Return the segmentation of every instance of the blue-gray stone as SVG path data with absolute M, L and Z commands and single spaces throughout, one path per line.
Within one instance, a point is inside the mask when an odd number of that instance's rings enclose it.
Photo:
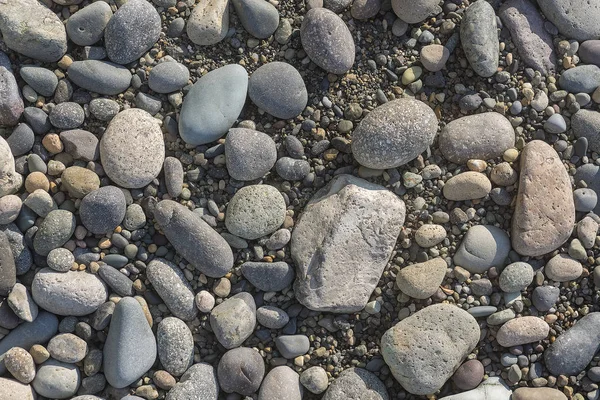
M 135 98 L 135 103 L 136 107 L 142 109 L 146 111 L 151 115 L 155 115 L 159 112 L 162 107 L 162 101 L 158 98 L 142 92 L 138 92 Z
M 535 307 L 538 311 L 545 312 L 549 310 L 554 306 L 558 299 L 560 294 L 560 289 L 556 287 L 552 286 L 540 286 L 535 288 L 532 294 L 532 302 Z
M 588 163 L 583 165 L 577 169 L 574 178 L 575 182 L 578 182 L 582 180 L 588 185 L 588 188 L 592 190 L 596 193 L 600 193 L 600 167 L 592 163 Z M 597 204 L 594 210 L 596 214 L 600 213 L 600 204 Z
M 82 107 L 78 103 L 72 102 L 63 102 L 52 108 L 49 114 L 49 119 L 52 125 L 57 128 L 62 130 L 65 129 L 74 129 L 82 125 L 85 119 L 85 113 Z
M 496 73 L 499 65 L 499 43 L 496 18 L 495 12 L 492 6 L 484 0 L 480 0 L 473 3 L 467 8 L 460 26 L 460 34 L 462 46 L 466 56 L 473 70 L 479 75 L 483 77 L 489 77 Z
M 246 71 L 242 66 L 235 64 L 230 64 L 212 71 L 200 78 L 191 88 L 184 100 L 179 119 L 179 132 L 182 138 L 187 144 L 194 145 L 206 144 L 215 141 L 225 134 L 233 125 L 242 110 L 246 99 L 248 84 L 248 76 Z
M 277 29 L 279 25 L 279 14 L 276 8 L 269 2 L 262 0 L 232 0 L 236 13 L 246 31 L 258 39 L 265 39 L 271 36 Z
M 162 62 L 152 68 L 149 75 L 148 82 L 150 89 L 158 93 L 169 93 L 177 91 L 187 85 L 190 76 L 188 68 L 183 64 L 176 62 Z
M 560 0 L 538 0 L 537 2 L 541 10 L 548 20 L 554 24 L 563 35 L 570 39 L 582 40 L 595 39 L 600 38 L 600 26 L 597 21 L 600 19 L 600 4 L 594 1 L 584 0 L 571 0 L 567 2 Z
M 470 228 L 463 239 L 461 244 L 454 256 L 454 264 L 462 267 L 473 273 L 483 273 L 493 266 L 499 267 L 503 265 L 511 249 L 510 239 L 504 230 L 493 226 L 477 225 Z
M 559 78 L 559 86 L 563 89 L 571 93 L 592 93 L 600 84 L 600 68 L 595 65 L 582 65 L 569 69 L 565 70 Z
M 14 157 L 18 157 L 27 153 L 31 150 L 34 144 L 35 140 L 35 136 L 33 131 L 28 125 L 24 123 L 19 123 L 13 130 L 9 138 L 6 140 L 9 146 Z
M 283 357 L 288 359 L 292 359 L 298 356 L 303 355 L 307 353 L 310 347 L 310 342 L 307 336 L 303 335 L 284 335 L 275 338 L 275 343 L 278 351 Z
M 128 89 L 130 84 L 132 76 L 128 69 L 122 66 L 108 62 L 95 60 L 86 60 L 84 61 L 76 61 L 71 64 L 67 71 L 69 79 L 81 88 L 104 95 L 116 95 Z
M 580 188 L 575 190 L 573 194 L 574 198 L 575 207 L 576 211 L 584 212 L 588 212 L 592 211 L 596 207 L 598 199 L 595 191 L 589 188 Z
M 245 278 L 256 288 L 265 292 L 275 292 L 280 291 L 291 285 L 294 279 L 295 275 L 293 267 L 282 261 L 272 263 L 262 262 L 245 262 L 242 266 L 242 272 Z
M 188 400 L 192 399 L 213 400 L 217 400 L 219 392 L 219 385 L 215 369 L 209 364 L 203 363 L 199 363 L 192 366 L 184 373 L 179 381 L 166 395 L 166 400 Z
M 485 317 L 489 316 L 497 311 L 497 308 L 493 306 L 476 306 L 468 309 L 467 312 L 476 318 Z
M 74 43 L 80 46 L 89 46 L 94 44 L 100 40 L 104 34 L 104 29 L 113 15 L 110 7 L 107 2 L 97 1 L 81 9 L 67 19 L 66 30 L 69 37 Z
M 39 94 L 46 97 L 53 96 L 58 84 L 58 78 L 51 70 L 37 66 L 23 66 L 19 72 L 24 81 Z
M 159 258 L 156 258 L 148 264 L 146 271 L 147 278 L 150 282 L 157 293 L 162 299 L 173 315 L 187 321 L 193 320 L 196 316 L 198 311 L 194 301 L 194 293 L 189 283 L 181 269 L 176 265 L 167 260 Z
M 7 235 L 11 249 L 15 262 L 16 271 L 17 275 L 22 275 L 29 271 L 33 263 L 33 257 L 22 231 L 24 232 L 28 229 L 23 229 L 12 223 L 11 224 L 0 226 L 0 231 L 4 232 Z M 21 219 L 21 226 L 25 227 L 30 224 L 32 225 L 36 217 L 35 214 L 31 215 L 32 211 L 27 207 L 23 206 L 17 220 Z M 28 222 L 24 221 L 28 218 Z
M 111 321 L 103 352 L 104 373 L 108 383 L 115 388 L 124 388 L 135 382 L 149 370 L 155 362 L 157 354 L 156 340 L 139 302 L 131 297 L 124 297 L 116 305 Z
M 304 179 L 310 172 L 310 165 L 308 161 L 299 159 L 295 159 L 290 157 L 281 157 L 275 165 L 278 175 L 282 178 L 286 180 L 292 181 L 296 181 Z
M 73 364 L 61 362 L 51 358 L 39 366 L 34 379 L 31 384 L 38 395 L 54 399 L 64 399 L 72 397 L 78 390 L 81 380 L 81 374 L 78 367 Z
M 10 245 L 7 235 L 1 231 L 0 233 L 0 296 L 8 296 L 12 289 L 16 283 L 16 271 L 15 262 Z
M 125 275 L 115 268 L 103 263 L 100 267 L 98 271 L 99 275 L 102 279 L 114 292 L 120 296 L 134 296 L 133 282 Z
M 161 19 L 155 7 L 149 2 L 145 0 L 129 0 L 117 10 L 106 26 L 104 36 L 107 53 L 111 61 L 120 64 L 127 64 L 137 60 L 145 54 L 157 41 L 160 35 L 161 27 Z
M 26 121 L 31 128 L 35 134 L 41 135 L 47 133 L 52 127 L 49 119 L 48 114 L 41 109 L 34 107 L 26 107 L 23 112 L 23 117 L 24 115 Z
M 563 116 L 557 113 L 552 115 L 544 124 L 544 129 L 548 132 L 553 134 L 557 134 L 565 132 L 567 128 L 566 123 Z

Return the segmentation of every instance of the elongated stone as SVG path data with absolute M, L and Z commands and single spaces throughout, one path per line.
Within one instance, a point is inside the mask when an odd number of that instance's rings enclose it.
M 460 34 L 462 46 L 466 56 L 471 66 L 476 73 L 483 77 L 489 77 L 496 73 L 499 65 L 499 44 L 495 11 L 491 5 L 485 0 L 481 0 L 473 3 L 467 8 L 460 26 Z

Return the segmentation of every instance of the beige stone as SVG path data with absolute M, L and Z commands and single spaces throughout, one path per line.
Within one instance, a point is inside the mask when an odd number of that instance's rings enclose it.
M 522 387 L 515 390 L 512 396 L 512 400 L 567 400 L 567 396 L 557 389 L 544 387 L 536 388 L 528 388 Z
M 432 296 L 437 291 L 445 276 L 447 268 L 447 263 L 443 258 L 438 257 L 425 262 L 411 265 L 400 270 L 396 278 L 396 282 L 401 291 L 405 294 L 416 299 L 426 299 Z
M 228 0 L 200 0 L 194 8 L 189 18 L 187 25 L 187 34 L 191 41 L 198 45 L 212 45 L 217 43 L 224 39 L 228 31 L 229 25 L 229 21 Z
M 496 338 L 499 344 L 504 347 L 511 347 L 540 341 L 546 338 L 549 333 L 549 326 L 543 319 L 532 316 L 524 316 L 526 317 L 517 318 L 510 320 L 503 325 L 502 325 L 497 334 Z
M 423 47 L 421 51 L 421 61 L 425 69 L 432 72 L 436 72 L 443 69 L 450 55 L 449 50 L 445 46 L 437 44 L 432 44 Z
M 544 271 L 546 276 L 550 279 L 556 282 L 565 282 L 574 280 L 580 277 L 583 271 L 583 265 L 578 261 L 565 254 L 558 254 L 547 262 Z
M 443 189 L 443 194 L 448 200 L 457 201 L 463 201 L 483 198 L 491 191 L 492 187 L 491 183 L 487 176 L 481 173 L 472 171 L 468 171 L 459 174 L 449 179 L 446 183 Z

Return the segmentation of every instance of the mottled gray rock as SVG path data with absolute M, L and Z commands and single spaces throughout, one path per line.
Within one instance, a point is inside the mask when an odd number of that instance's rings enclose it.
M 124 227 L 129 230 L 134 230 L 139 229 L 145 226 L 146 222 L 146 217 L 143 208 L 138 204 L 134 204 L 128 205 L 123 223 Z
M 545 312 L 551 309 L 556 303 L 558 299 L 560 294 L 560 290 L 558 287 L 550 286 L 540 286 L 535 288 L 532 294 L 531 298 L 532 302 L 536 309 L 542 312 Z
M 600 37 L 600 27 L 597 22 L 600 17 L 600 4 L 596 2 L 592 2 L 584 0 L 572 0 L 566 3 L 559 0 L 538 0 L 538 4 L 546 18 L 554 24 L 563 35 L 570 39 L 582 40 L 597 39 Z
M 456 371 L 453 376 L 452 380 L 456 387 L 462 390 L 468 390 L 475 389 L 481 382 L 484 376 L 485 372 L 484 366 L 479 360 L 475 359 L 471 359 L 462 364 Z
M 476 225 L 469 229 L 463 239 L 459 248 L 455 254 L 454 259 L 454 264 L 464 268 L 473 273 L 483 273 L 493 266 L 499 267 L 503 265 L 511 249 L 510 240 L 507 234 L 501 229 L 494 226 Z
M 227 208 L 225 224 L 229 232 L 245 239 L 254 240 L 274 232 L 283 224 L 285 218 L 286 208 L 285 200 L 279 191 L 275 187 L 268 185 L 253 185 L 244 187 L 237 191 L 230 201 Z
M 382 0 L 355 0 L 352 5 L 351 14 L 354 19 L 361 20 L 372 18 L 376 16 L 379 12 L 381 8 Z
M 243 347 L 239 347 L 228 351 L 224 354 L 219 362 L 217 372 L 221 389 L 227 393 L 237 393 L 242 395 L 249 396 L 256 392 L 259 388 L 265 374 L 265 367 L 263 359 L 259 353 L 254 349 Z
M 216 278 L 224 276 L 232 268 L 234 260 L 232 250 L 224 239 L 215 231 L 196 213 L 173 201 L 163 199 L 155 208 L 154 217 L 177 252 L 200 271 L 208 276 Z
M 292 284 L 295 275 L 293 267 L 282 261 L 272 263 L 264 262 L 246 262 L 242 265 L 241 269 L 244 276 L 250 283 L 258 289 L 267 292 L 274 292 L 281 291 Z
M 424 0 L 417 2 L 409 0 L 392 0 L 391 2 L 395 14 L 403 21 L 410 24 L 418 23 L 424 20 L 431 15 L 437 14 L 442 11 L 439 6 L 439 2 L 435 0 Z
M 48 398 L 59 399 L 69 398 L 75 394 L 79 387 L 81 379 L 80 372 L 76 365 L 64 363 L 53 359 L 50 359 L 39 366 L 36 376 L 31 385 L 37 394 Z
M 364 166 L 374 169 L 383 169 L 394 168 L 405 164 L 414 159 L 431 145 L 436 135 L 438 122 L 435 114 L 427 104 L 414 99 L 407 98 L 390 101 L 374 109 L 363 119 L 353 133 L 352 150 L 355 159 Z
M 113 118 L 119 113 L 120 109 L 120 105 L 115 101 L 111 99 L 97 98 L 92 100 L 89 104 L 89 109 L 91 114 L 97 119 L 101 121 L 109 121 Z
M 42 217 L 46 217 L 50 211 L 57 210 L 57 206 L 49 193 L 42 189 L 36 189 L 33 193 L 29 194 L 23 202 L 23 204 L 32 210 L 36 214 Z
M 600 86 L 600 68 L 595 65 L 580 65 L 573 68 L 565 70 L 561 75 L 558 82 L 561 88 L 571 93 L 592 93 L 596 88 Z
M 277 151 L 275 143 L 269 135 L 255 130 L 244 128 L 232 128 L 226 136 L 225 147 L 225 153 L 227 169 L 230 176 L 236 180 L 249 181 L 261 178 L 274 166 L 277 159 Z
M 67 19 L 66 30 L 69 37 L 74 43 L 80 46 L 89 46 L 94 44 L 100 40 L 104 35 L 104 29 L 113 15 L 110 7 L 107 2 L 100 1 L 92 3 L 81 9 Z
M 173 317 L 167 317 L 160 322 L 158 326 L 156 335 L 159 360 L 166 371 L 175 376 L 180 376 L 193 364 L 194 352 L 194 341 L 192 333 L 186 324 L 180 319 Z
M 548 324 L 543 319 L 533 316 L 526 316 L 518 318 L 512 319 L 501 326 L 495 338 L 502 347 L 512 347 L 529 343 L 537 342 L 544 339 L 548 336 L 550 328 Z
M 338 74 L 343 74 L 352 68 L 355 60 L 355 50 L 354 41 L 350 32 L 344 21 L 335 13 L 325 8 L 313 8 L 307 12 L 301 25 L 300 34 L 302 45 L 311 60 L 320 67 L 329 73 Z
M 385 400 L 389 399 L 385 385 L 377 376 L 365 369 L 359 368 L 351 368 L 343 371 L 331 384 L 324 395 L 322 400 L 337 400 L 358 399 L 381 400 Z
M 283 310 L 277 307 L 271 306 L 263 306 L 257 309 L 257 320 L 259 324 L 269 329 L 282 329 L 289 321 L 289 317 L 287 313 Z
M 15 224 L 12 223 L 4 226 L 0 226 L 0 231 L 4 232 L 8 237 L 9 243 L 15 262 L 16 271 L 17 275 L 21 275 L 27 272 L 33 264 L 33 258 L 32 253 L 29 249 L 24 236 Z
M 478 343 L 480 335 L 480 330 L 475 318 L 461 308 L 448 304 L 436 304 L 427 307 L 401 321 L 385 332 L 381 340 L 381 352 L 394 377 L 406 390 L 413 394 L 424 395 L 434 393 L 442 387 L 460 365 L 464 359 Z
M 60 133 L 60 138 L 64 146 L 66 153 L 70 154 L 73 158 L 88 161 L 98 160 L 99 156 L 99 142 L 97 137 L 92 133 L 85 130 L 77 129 L 75 130 L 68 130 Z
M 600 193 L 600 167 L 591 163 L 582 165 L 578 168 L 574 177 L 575 182 L 584 181 L 590 189 L 594 190 L 596 193 Z M 600 203 L 596 205 L 593 213 L 600 214 Z
M 224 39 L 227 34 L 229 27 L 229 17 L 228 0 L 200 0 L 193 9 L 191 14 L 187 22 L 186 31 L 188 36 L 192 42 L 198 45 L 212 45 L 217 43 Z
M 104 345 L 103 356 L 104 373 L 108 383 L 115 388 L 124 388 L 136 381 L 151 368 L 155 361 L 157 353 L 155 337 L 147 321 L 140 303 L 132 297 L 125 297 L 118 302 L 111 320 L 109 331 Z
M 179 133 L 181 137 L 187 144 L 194 145 L 206 144 L 215 141 L 225 134 L 233 125 L 242 110 L 246 99 L 248 84 L 248 76 L 246 71 L 242 66 L 235 64 L 230 64 L 212 71 L 203 76 L 192 86 L 184 100 L 179 119 Z
M 307 353 L 310 347 L 310 341 L 306 335 L 282 335 L 275 338 L 275 344 L 277 349 L 282 356 L 287 359 L 293 359 L 298 356 L 303 355 Z
M 327 373 L 322 367 L 318 366 L 313 366 L 303 371 L 300 376 L 300 381 L 304 388 L 305 388 L 310 392 L 315 394 L 319 394 L 324 392 L 327 388 L 329 383 Z
M 181 193 L 183 188 L 184 180 L 184 172 L 183 167 L 180 161 L 175 157 L 165 157 L 163 169 L 165 178 L 165 184 L 167 188 L 167 191 L 172 198 L 178 197 Z
M 490 77 L 496 73 L 499 65 L 499 43 L 496 18 L 495 12 L 492 6 L 486 1 L 476 1 L 469 6 L 466 11 L 460 25 L 460 34 L 462 46 L 470 65 L 477 74 L 483 77 Z
M 62 333 L 52 338 L 48 344 L 47 349 L 52 358 L 62 362 L 74 364 L 84 359 L 87 353 L 88 347 L 86 342 L 76 335 L 69 333 Z
M 297 299 L 308 308 L 318 311 L 347 312 L 357 312 L 364 308 L 377 284 L 390 257 L 404 221 L 405 213 L 404 203 L 393 193 L 382 187 L 349 175 L 337 175 L 327 186 L 316 193 L 306 207 L 292 234 L 291 253 L 297 268 L 297 276 L 294 288 Z
M 22 383 L 12 379 L 0 377 L 0 392 L 5 396 L 7 400 L 36 400 L 36 395 L 33 389 L 30 385 Z
M 558 254 L 546 262 L 544 272 L 548 278 L 556 282 L 566 282 L 574 280 L 580 277 L 583 271 L 583 267 L 580 262 L 565 254 Z
M 446 159 L 457 164 L 463 164 L 470 159 L 476 159 L 487 160 L 501 156 L 506 150 L 515 146 L 515 135 L 514 130 L 509 120 L 501 114 L 493 112 L 472 115 L 459 118 L 452 121 L 443 128 L 439 136 L 439 148 Z
M 521 154 L 519 187 L 512 224 L 511 236 L 513 249 L 522 255 L 539 256 L 551 252 L 566 242 L 572 231 L 575 220 L 575 209 L 569 176 L 556 151 L 549 145 L 542 141 L 534 140 L 526 145 Z
M 301 159 L 296 159 L 289 157 L 282 157 L 276 162 L 275 167 L 278 175 L 282 178 L 286 180 L 292 181 L 296 181 L 304 179 L 310 172 L 311 167 L 309 162 L 305 160 Z
M 148 264 L 146 272 L 148 279 L 157 293 L 163 300 L 171 312 L 177 317 L 187 321 L 194 319 L 197 314 L 197 309 L 194 302 L 194 293 L 182 270 L 171 262 L 160 258 L 156 258 Z
M 84 61 L 76 61 L 71 64 L 67 71 L 69 79 L 78 86 L 84 89 L 101 94 L 108 95 L 116 95 L 128 89 L 131 81 L 132 76 L 128 69 L 122 66 L 108 62 L 96 60 L 86 60 Z
M 273 4 L 260 0 L 231 0 L 237 15 L 245 30 L 253 36 L 259 39 L 265 39 L 270 37 L 277 29 L 279 25 L 279 13 Z
M 258 400 L 271 400 L 276 399 L 297 400 L 301 400 L 303 395 L 303 388 L 300 383 L 299 376 L 294 370 L 287 366 L 279 366 L 272 369 L 265 377 L 259 391 Z
M 105 171 L 109 178 L 120 186 L 127 188 L 140 188 L 145 186 L 158 176 L 162 169 L 165 153 L 163 134 L 157 120 L 145 111 L 138 109 L 128 109 L 121 112 L 112 119 L 100 141 L 100 157 Z
M 19 318 L 27 322 L 32 322 L 37 318 L 39 311 L 37 304 L 33 300 L 30 293 L 25 286 L 20 283 L 16 283 L 13 287 L 7 298 L 7 301 L 10 307 Z
M 157 41 L 159 37 L 161 29 L 161 19 L 158 13 L 152 4 L 145 0 L 128 0 L 125 4 L 120 7 L 106 25 L 104 36 L 106 51 L 111 61 L 120 64 L 127 64 L 136 60 L 143 56 Z
M 188 400 L 192 399 L 217 400 L 219 392 L 219 385 L 216 372 L 210 364 L 202 363 L 198 363 L 190 367 L 175 386 L 167 393 L 166 400 Z
M 256 324 L 256 306 L 253 298 L 248 292 L 242 292 L 229 298 L 214 308 L 210 315 L 210 325 L 217 339 L 225 348 L 229 349 L 240 346 L 252 333 Z
M 416 299 L 426 299 L 435 294 L 445 277 L 446 271 L 448 266 L 444 258 L 438 257 L 427 261 L 411 265 L 404 268 L 399 271 L 396 278 L 396 282 L 400 290 L 405 294 Z
M 98 271 L 98 274 L 105 283 L 111 288 L 113 292 L 120 296 L 134 296 L 133 282 L 124 274 L 114 267 L 103 262 L 102 262 Z M 108 259 L 104 258 L 109 262 Z
M 466 171 L 452 177 L 447 181 L 443 188 L 443 196 L 449 200 L 458 201 L 472 200 L 482 198 L 489 194 L 492 188 L 492 184 L 485 174 L 474 171 Z
M 15 171 L 15 162 L 9 146 L 5 139 L 0 138 L 0 196 L 4 196 L 16 193 L 21 188 L 23 181 L 23 177 Z
M 306 87 L 302 77 L 296 68 L 289 64 L 284 62 L 270 62 L 260 67 L 250 76 L 248 90 L 249 97 L 259 108 L 278 118 L 285 119 L 289 119 L 294 118 L 301 114 L 307 105 L 308 95 Z M 266 4 L 263 0 L 259 0 Z
M 79 211 L 80 218 L 84 226 L 91 232 L 95 234 L 105 234 L 110 233 L 122 222 L 126 212 L 126 200 L 122 190 L 114 186 L 104 186 L 86 195 L 81 201 Z
M 188 68 L 183 64 L 176 62 L 161 62 L 150 70 L 148 81 L 149 88 L 158 93 L 170 93 L 175 92 L 187 85 L 190 76 Z
M 591 361 L 600 346 L 600 313 L 593 312 L 578 320 L 576 324 L 557 337 L 557 339 L 548 347 L 544 353 L 544 357 L 545 365 L 553 376 L 563 375 L 570 376 L 578 374 L 586 368 Z
M 54 95 L 54 92 L 58 84 L 58 78 L 51 70 L 37 66 L 30 66 L 26 65 L 21 68 L 19 72 L 24 81 L 40 95 L 49 97 Z
M 6 140 L 12 152 L 13 156 L 17 157 L 25 154 L 29 152 L 32 148 L 34 144 L 35 139 L 35 135 L 31 128 L 27 124 L 23 123 L 19 123 L 13 130 L 11 135 Z
M 0 30 L 2 34 L 3 40 L 7 47 L 25 56 L 45 62 L 56 62 L 67 52 L 67 38 L 64 25 L 58 16 L 50 9 L 35 0 L 23 0 L 17 2 L 7 1 L 0 4 Z
M 534 272 L 530 264 L 523 262 L 517 262 L 507 265 L 501 272 L 499 279 L 499 285 L 502 291 L 510 293 L 517 292 L 525 289 L 533 282 Z
M 600 40 L 588 40 L 582 43 L 581 43 L 578 51 L 578 55 L 583 63 L 588 64 L 592 64 L 600 66 Z
M 64 210 L 55 210 L 48 213 L 48 214 L 42 223 L 34 238 L 33 245 L 36 253 L 45 256 L 53 249 L 60 247 L 70 239 L 75 229 L 76 225 L 75 217 L 70 211 Z
M 104 284 L 97 276 L 85 271 L 79 271 L 57 272 L 48 268 L 44 268 L 35 274 L 32 284 L 32 294 L 35 301 L 39 306 L 46 310 L 58 315 L 69 316 L 81 316 L 93 313 L 100 305 L 106 301 L 108 294 L 107 290 Z
M 7 296 L 16 283 L 16 269 L 14 257 L 6 234 L 2 232 L 0 235 L 0 296 Z
M 17 124 L 24 111 L 24 104 L 15 78 L 11 71 L 0 65 L 0 125 L 5 125 L 12 126 Z
M 337 14 L 341 13 L 343 11 L 351 5 L 352 1 L 353 0 L 323 0 L 323 7 L 327 8 L 336 13 Z
M 36 367 L 32 355 L 26 350 L 18 347 L 14 347 L 3 355 L 3 361 L 9 373 L 19 381 L 26 384 L 30 383 L 34 379 L 36 372 Z M 0 392 L 0 393 L 7 394 L 4 392 Z
M 512 39 L 516 45 L 520 55 L 525 64 L 545 75 L 554 72 L 557 68 L 557 62 L 551 35 L 544 29 L 544 20 L 535 5 L 531 0 L 510 0 L 504 4 L 500 10 L 499 15 L 506 27 L 510 30 Z
M 589 149 L 596 152 L 600 152 L 600 113 L 596 111 L 581 109 L 571 117 L 571 127 L 576 137 L 579 138 L 583 137 L 587 139 Z

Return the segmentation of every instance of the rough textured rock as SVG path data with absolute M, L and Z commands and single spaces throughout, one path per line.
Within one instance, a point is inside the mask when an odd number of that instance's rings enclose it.
M 510 30 L 512 39 L 516 45 L 520 55 L 525 64 L 546 75 L 555 71 L 557 62 L 551 35 L 544 28 L 544 20 L 532 0 L 510 0 L 504 4 L 500 10 L 499 15 L 506 27 Z
M 339 312 L 355 312 L 363 309 L 378 282 L 390 256 L 404 222 L 405 212 L 405 205 L 397 196 L 380 186 L 349 175 L 338 175 L 324 188 L 315 194 L 306 207 L 292 234 L 291 253 L 297 268 L 297 277 L 294 287 L 296 297 L 307 307 L 313 310 Z
M 475 318 L 465 311 L 453 305 L 445 304 L 436 304 L 425 308 L 401 321 L 385 332 L 381 340 L 381 352 L 395 379 L 410 393 L 421 395 L 431 394 L 439 390 L 452 375 L 464 359 L 477 344 L 480 336 L 480 329 Z
M 167 317 L 159 323 L 156 335 L 158 352 L 158 356 L 162 365 L 166 371 L 175 376 L 180 376 L 193 364 L 194 352 L 194 339 L 190 330 L 186 324 L 182 320 L 172 317 Z
M 90 4 L 69 17 L 66 25 L 66 29 L 70 39 L 79 46 L 90 46 L 101 40 L 104 34 L 104 29 L 113 15 L 112 11 L 109 4 L 101 1 Z
M 303 395 L 303 388 L 299 380 L 299 376 L 294 370 L 287 366 L 279 366 L 272 369 L 265 377 L 259 391 L 258 400 L 284 399 L 287 400 L 301 400 Z
M 395 13 L 401 20 L 409 24 L 419 23 L 431 15 L 437 14 L 442 11 L 439 6 L 439 2 L 436 0 L 424 0 L 417 2 L 409 0 L 391 0 L 392 6 Z
M 600 152 L 600 113 L 596 111 L 581 109 L 571 117 L 571 127 L 574 133 L 577 138 L 585 137 L 588 141 L 589 149 L 596 152 Z
M 9 293 L 16 284 L 16 277 L 17 273 L 14 258 L 7 235 L 1 231 L 0 236 L 0 296 L 8 296 Z
M 521 155 L 519 188 L 512 223 L 511 237 L 513 249 L 522 255 L 539 256 L 551 252 L 567 241 L 572 231 L 575 220 L 575 210 L 570 179 L 567 172 L 555 150 L 543 141 L 535 140 L 526 145 Z
M 76 220 L 74 215 L 70 212 L 66 210 L 55 210 L 48 213 L 48 214 L 42 223 L 34 238 L 33 245 L 36 253 L 45 256 L 53 249 L 60 247 L 70 239 L 76 227 Z
M 416 299 L 425 299 L 430 297 L 437 291 L 445 276 L 447 268 L 447 263 L 443 258 L 438 257 L 422 263 L 414 264 L 401 269 L 397 275 L 396 282 L 400 290 L 405 294 Z
M 105 234 L 110 233 L 122 222 L 126 212 L 126 200 L 122 190 L 114 186 L 104 186 L 90 193 L 83 198 L 80 204 L 80 217 L 84 226 L 91 232 L 95 234 Z
M 476 225 L 469 229 L 463 239 L 459 248 L 455 254 L 454 259 L 454 264 L 462 267 L 473 273 L 483 273 L 493 266 L 498 267 L 504 266 L 504 263 L 511 249 L 510 240 L 506 232 L 501 229 L 494 226 Z
M 351 368 L 343 371 L 331 384 L 324 395 L 322 400 L 351 400 L 355 399 L 384 400 L 389 399 L 386 388 L 382 381 L 372 373 L 362 368 Z
M 560 390 L 553 388 L 537 387 L 539 388 L 530 388 L 520 387 L 515 390 L 512 396 L 511 400 L 567 400 L 567 397 Z
M 191 41 L 198 45 L 212 45 L 217 43 L 224 39 L 227 34 L 229 27 L 229 17 L 228 0 L 200 0 L 194 8 L 187 22 L 187 34 Z
M 179 381 L 167 394 L 166 400 L 187 400 L 192 399 L 217 400 L 219 392 L 219 384 L 217 380 L 217 375 L 215 370 L 210 364 L 202 363 L 198 363 L 189 368 Z
M 467 116 L 456 119 L 447 124 L 439 134 L 439 148 L 446 159 L 457 164 L 464 164 L 470 159 L 477 159 L 486 160 L 501 156 L 505 150 L 514 147 L 515 141 L 514 130 L 509 120 L 501 114 L 493 112 Z
M 240 346 L 252 333 L 256 324 L 256 306 L 253 298 L 248 292 L 242 292 L 231 297 L 226 300 L 213 309 L 210 315 L 210 325 L 217 339 L 225 348 L 229 349 Z
M 489 194 L 492 188 L 492 184 L 485 174 L 474 171 L 466 171 L 454 176 L 447 181 L 443 188 L 443 196 L 449 200 L 458 201 L 472 200 L 482 198 Z
M 424 103 L 414 99 L 398 99 L 386 103 L 376 108 L 363 119 L 353 133 L 352 150 L 354 157 L 360 164 L 373 169 L 383 169 L 394 168 L 405 164 L 414 159 L 431 145 L 436 135 L 438 122 L 437 118 L 429 106 Z
M 234 128 L 229 130 L 225 143 L 225 153 L 227 169 L 232 178 L 243 181 L 249 181 L 261 178 L 274 166 L 277 159 L 277 153 L 276 144 L 270 136 L 264 133 L 255 130 L 243 128 Z
M 600 17 L 600 3 L 595 1 L 579 0 L 571 0 L 567 2 L 559 0 L 538 0 L 537 2 L 545 17 L 552 22 L 565 37 L 572 39 L 582 40 L 597 39 L 600 37 L 600 26 L 597 22 Z
M 467 8 L 460 26 L 460 34 L 462 46 L 470 65 L 477 74 L 483 77 L 490 77 L 496 73 L 499 65 L 499 43 L 496 18 L 495 12 L 492 6 L 486 1 L 476 1 Z
M 163 300 L 168 308 L 175 316 L 184 320 L 193 320 L 197 314 L 197 309 L 194 303 L 194 293 L 182 270 L 174 264 L 164 259 L 156 258 L 148 264 L 146 272 L 148 279 L 157 293 Z
M 580 277 L 583 271 L 583 267 L 580 262 L 565 254 L 558 254 L 546 262 L 544 270 L 545 275 L 550 279 L 556 282 L 566 282 L 574 280 Z
M 0 65 L 0 125 L 12 126 L 17 124 L 24 110 L 24 104 L 15 77 L 11 71 Z
M 499 344 L 504 347 L 511 347 L 539 341 L 545 339 L 548 335 L 550 328 L 548 324 L 543 319 L 532 316 L 526 316 L 524 317 L 516 318 L 509 321 L 502 325 L 497 334 L 496 338 Z
M 13 379 L 5 378 L 0 376 L 0 392 L 4 395 L 3 399 L 8 400 L 36 400 L 36 395 L 33 389 L 30 385 L 19 382 Z

